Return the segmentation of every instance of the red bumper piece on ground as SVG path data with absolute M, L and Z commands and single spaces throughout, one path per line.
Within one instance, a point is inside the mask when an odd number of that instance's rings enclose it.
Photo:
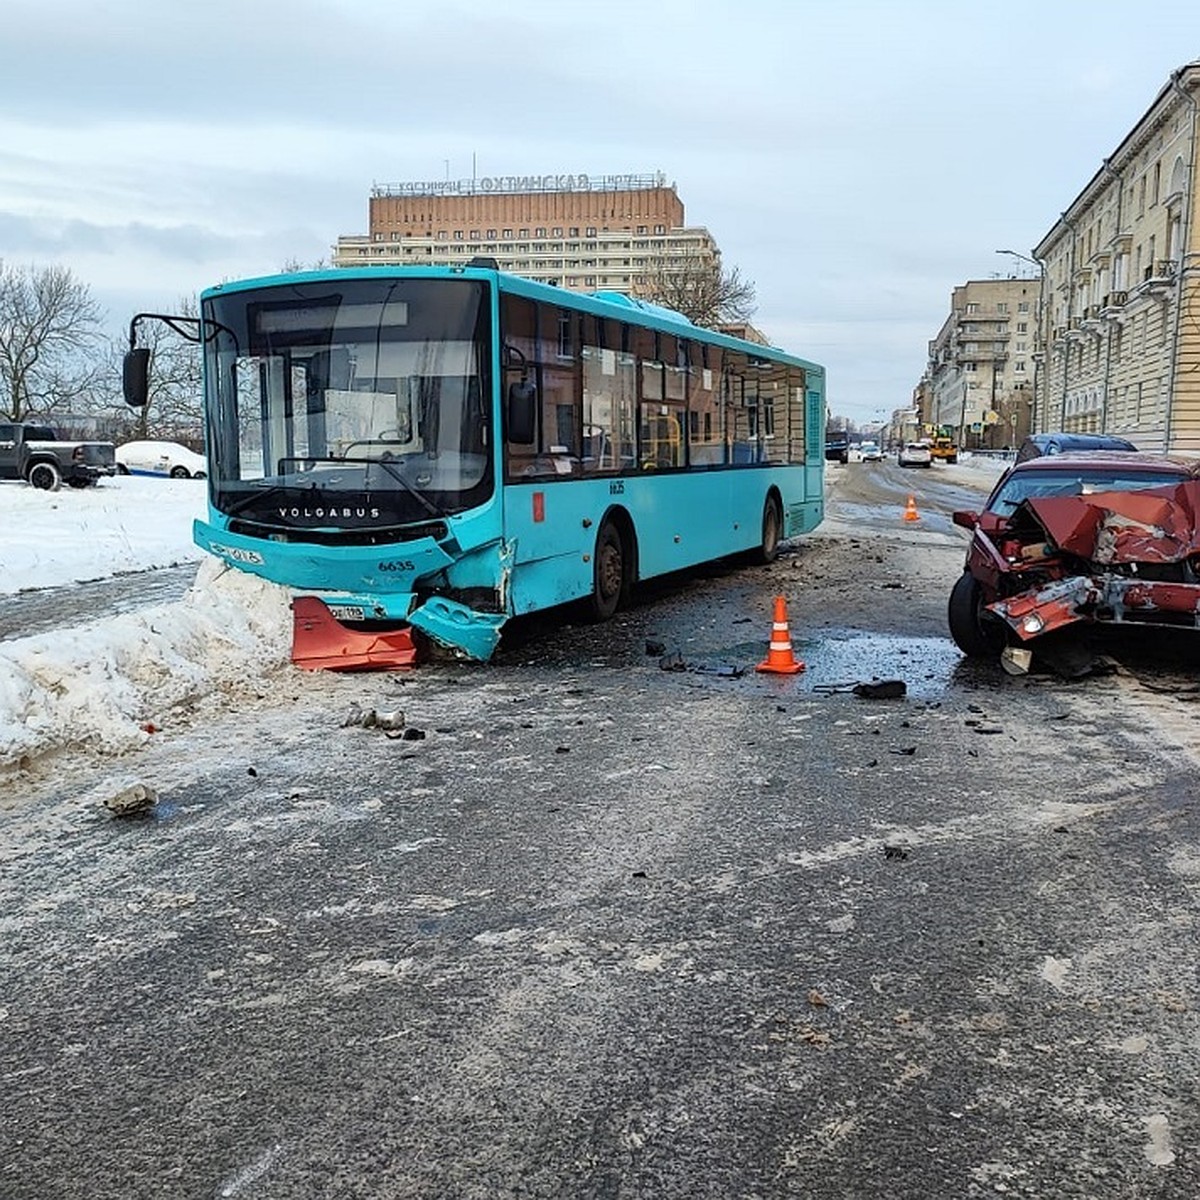
M 374 633 L 349 629 L 334 618 L 326 604 L 316 597 L 297 597 L 292 600 L 293 619 L 292 662 L 306 670 L 339 670 L 344 671 L 400 669 L 414 666 L 417 654 L 410 628 Z

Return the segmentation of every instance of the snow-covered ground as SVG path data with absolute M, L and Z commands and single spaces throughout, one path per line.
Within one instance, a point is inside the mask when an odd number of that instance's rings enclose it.
M 172 707 L 228 687 L 240 686 L 289 659 L 291 624 L 287 591 L 209 559 L 191 541 L 191 524 L 205 512 L 205 485 L 200 481 L 118 476 L 93 488 L 43 492 L 18 483 L 0 483 L 0 595 L 202 559 L 195 584 L 182 600 L 92 622 L 63 631 L 0 643 L 0 773 L 51 749 L 86 745 L 103 753 L 119 753 L 141 744 Z

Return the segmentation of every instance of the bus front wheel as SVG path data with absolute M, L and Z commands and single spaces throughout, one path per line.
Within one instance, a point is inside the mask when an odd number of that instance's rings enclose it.
M 613 522 L 605 520 L 598 534 L 593 559 L 593 588 L 589 606 L 591 617 L 597 621 L 606 621 L 614 615 L 620 606 L 627 588 L 627 569 L 625 548 L 619 531 Z

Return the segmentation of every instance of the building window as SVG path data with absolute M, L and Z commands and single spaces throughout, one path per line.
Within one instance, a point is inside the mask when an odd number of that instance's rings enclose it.
M 1008 314 L 1008 304 L 1005 302 L 999 302 L 997 305 L 997 312 L 1000 314 Z
M 1023 322 L 1018 322 L 1016 326 L 1016 332 L 1019 334 L 1027 333 L 1028 329 L 1027 323 Z
M 1024 373 L 1026 369 L 1025 362 L 1021 360 L 1017 360 L 1014 364 L 1014 372 L 1019 373 Z
M 488 229 L 486 234 L 487 240 L 495 240 L 496 236 L 496 229 Z
M 596 237 L 597 231 L 595 227 L 586 227 L 586 236 L 590 238 Z
M 579 231 L 578 227 L 570 227 L 568 231 L 568 236 L 574 238 L 579 237 Z
M 636 233 L 640 235 L 645 235 L 648 231 L 647 226 L 643 225 L 639 225 L 636 229 Z
M 447 241 L 447 232 L 444 230 L 442 230 L 437 232 L 437 241 Z
M 480 240 L 480 230 L 471 230 L 469 234 L 469 240 L 476 241 Z
M 545 238 L 546 234 L 545 227 L 537 227 L 534 234 L 535 238 Z
M 552 232 L 552 236 L 558 238 L 562 238 L 562 227 L 553 227 Z
M 513 237 L 513 233 L 512 229 L 504 229 L 502 235 L 504 239 L 510 239 Z
M 968 362 L 963 365 L 964 372 L 973 373 L 976 371 L 976 362 Z
M 464 232 L 461 230 L 455 230 L 454 233 L 454 239 L 459 241 L 463 240 L 464 236 Z
M 1023 301 L 1018 303 L 1017 308 L 1017 313 L 1029 313 L 1029 302 Z
M 966 304 L 966 312 L 969 314 L 976 314 L 979 310 L 979 304 L 974 302 Z
M 655 226 L 655 234 L 662 235 L 666 234 L 666 229 L 665 225 L 660 224 Z
M 373 240 L 377 242 L 382 242 L 384 239 L 382 233 L 376 233 Z

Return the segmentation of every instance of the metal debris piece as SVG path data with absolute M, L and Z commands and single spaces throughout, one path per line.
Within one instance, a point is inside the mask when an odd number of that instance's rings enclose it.
M 123 789 L 105 800 L 104 804 L 115 816 L 124 817 L 147 813 L 157 805 L 158 797 L 154 788 L 144 783 L 136 783 Z
M 661 658 L 659 665 L 662 670 L 667 671 L 681 672 L 687 670 L 687 665 L 681 653 L 677 649 Z
M 895 843 L 890 843 L 884 845 L 884 853 L 885 859 L 907 860 L 909 856 L 909 852 L 908 848 L 901 844 Z

